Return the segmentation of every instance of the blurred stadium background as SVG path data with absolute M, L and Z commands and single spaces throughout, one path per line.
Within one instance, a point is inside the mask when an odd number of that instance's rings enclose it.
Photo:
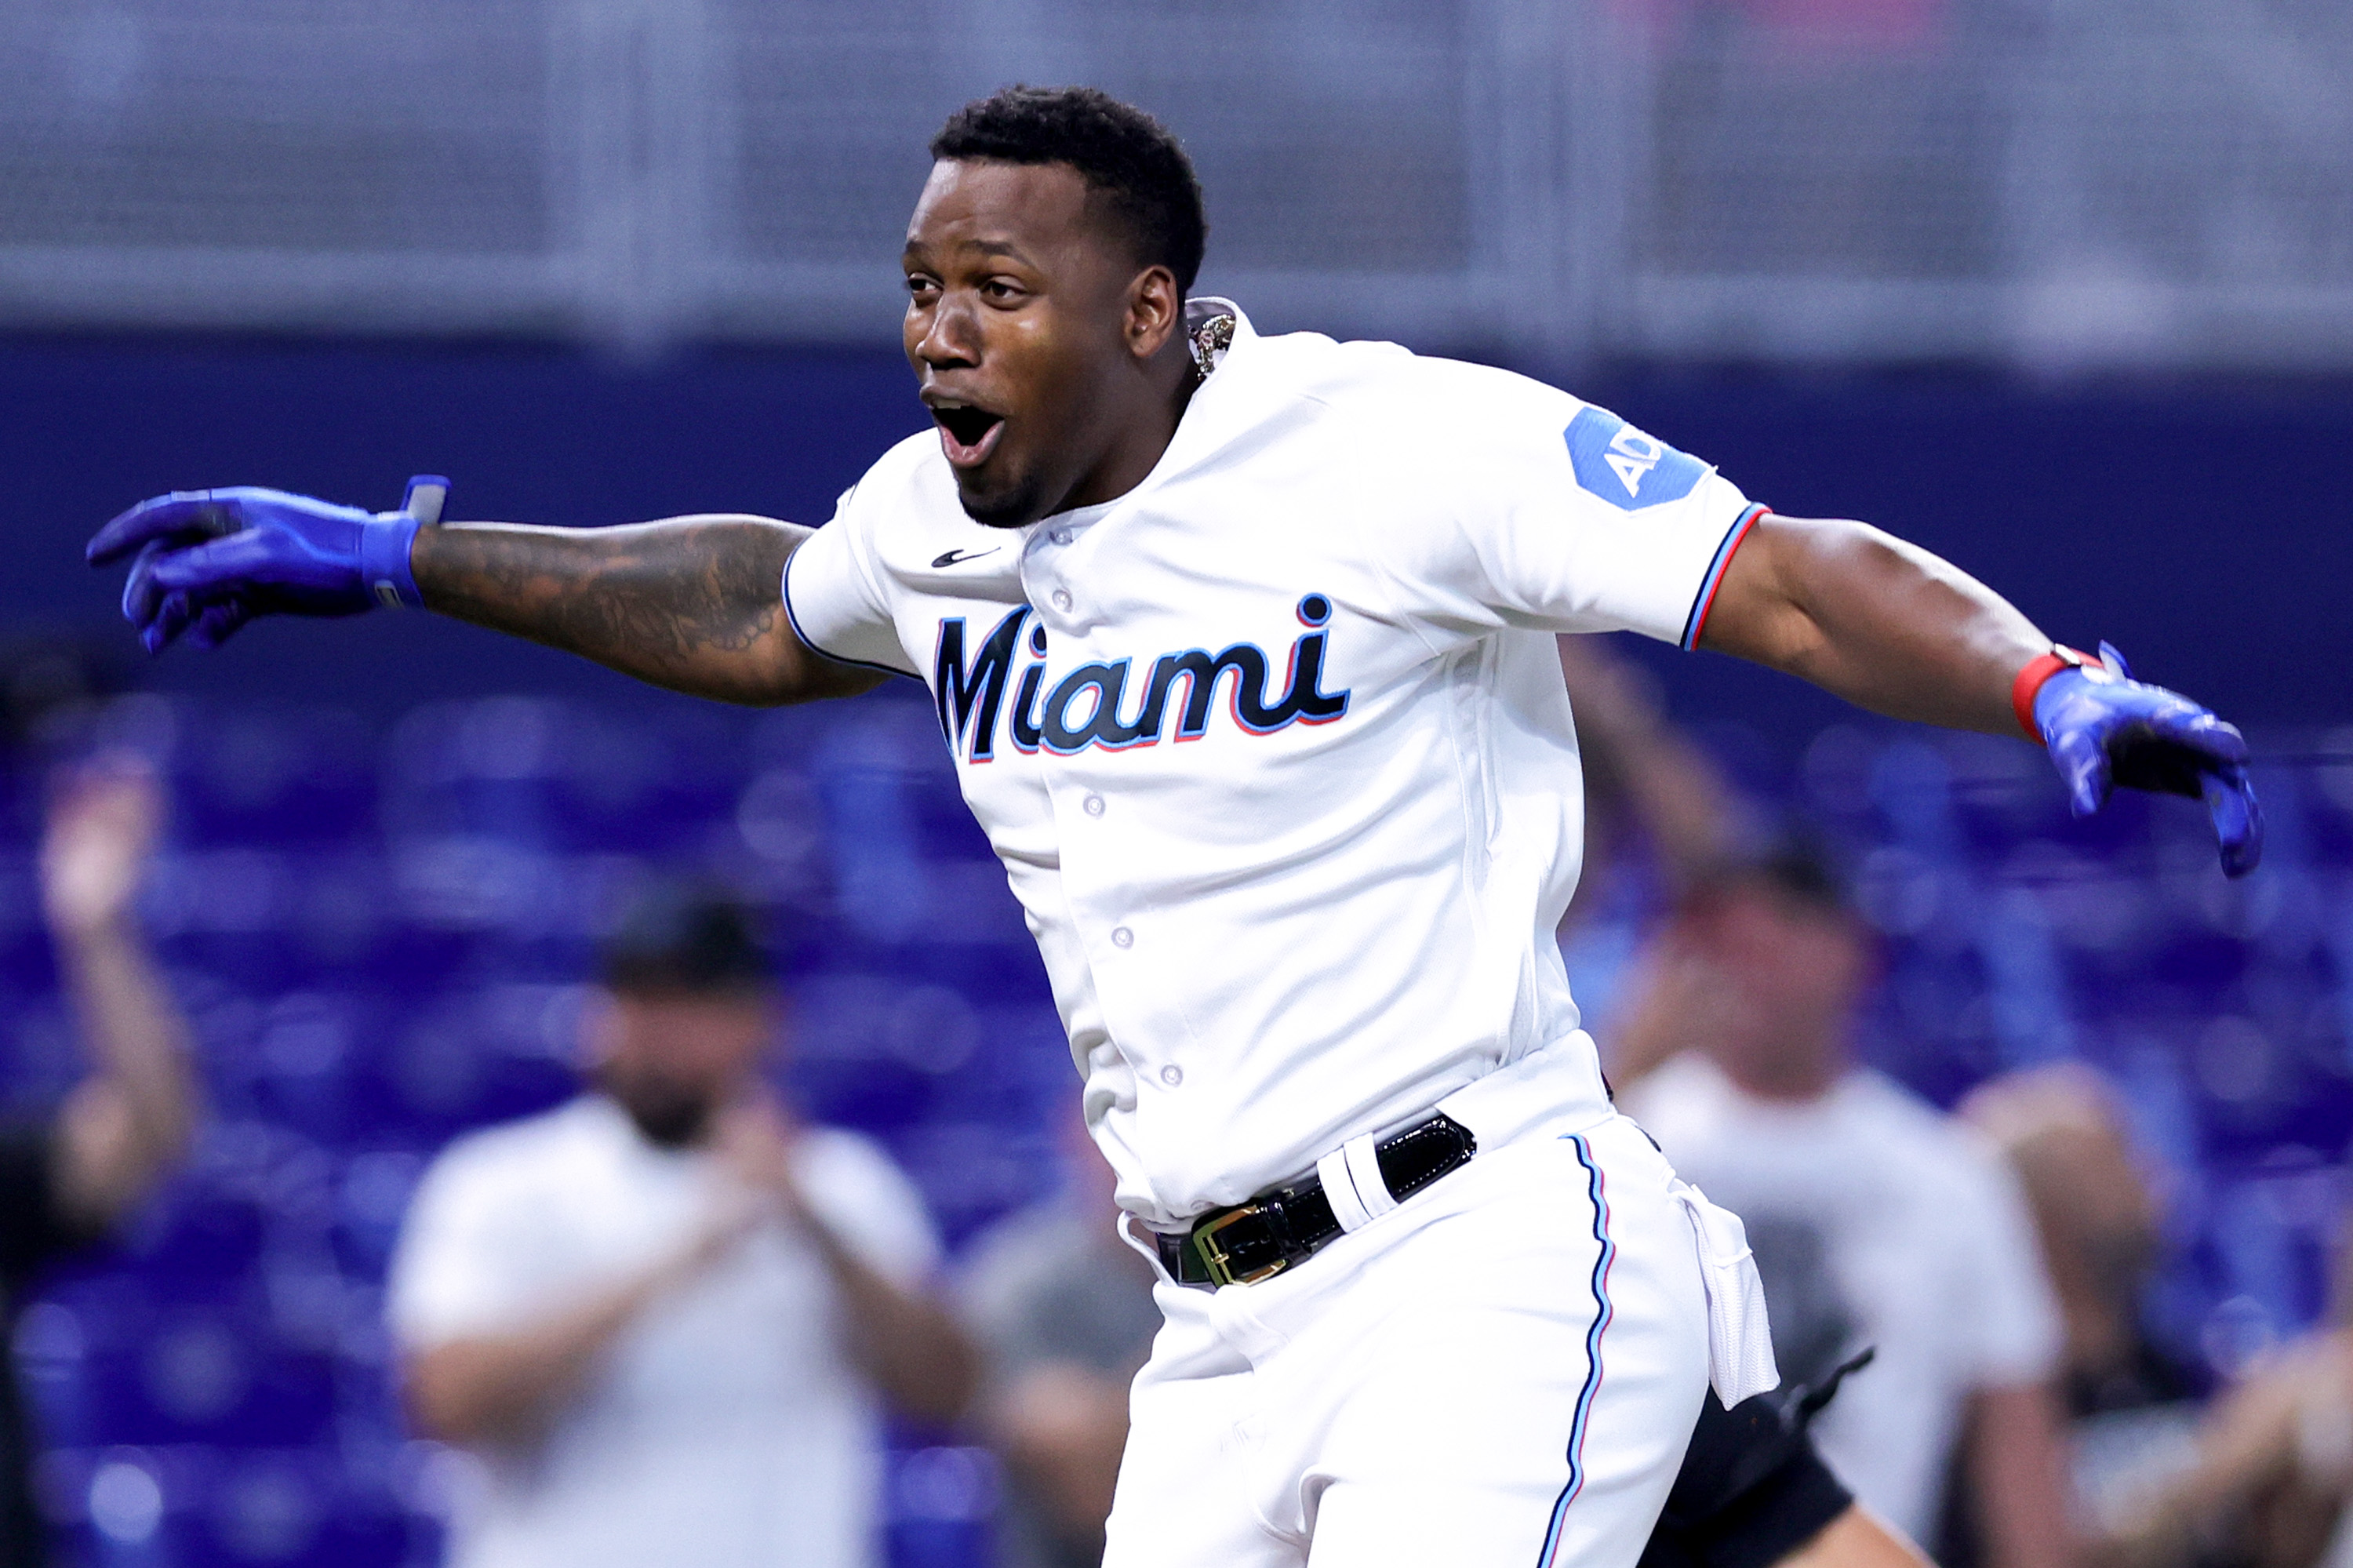
M 1160 112 L 1200 160 L 1214 226 L 1205 290 L 1235 294 L 1264 326 L 1384 336 L 1544 373 L 1704 456 L 1778 508 L 1882 522 L 1990 578 L 2063 638 L 2101 638 L 2255 729 L 2274 848 L 2257 878 L 2225 885 L 2193 811 L 2137 801 L 2079 826 L 2031 751 L 1883 726 L 1725 662 L 1650 653 L 1672 703 L 1753 791 L 1829 822 L 1852 848 L 1890 960 L 1869 1054 L 1940 1102 L 2000 1067 L 2076 1054 L 2113 1071 L 2168 1177 L 2176 1248 L 2150 1311 L 2163 1341 L 2221 1372 L 2319 1315 L 2353 1109 L 2353 683 L 2341 595 L 2353 561 L 2339 475 L 2353 433 L 2353 10 L 2320 0 L 16 0 L 0 11 L 0 611 L 16 645 L 83 650 L 115 699 L 74 722 L 158 757 L 178 810 L 153 924 L 197 1021 L 219 1124 L 120 1268 L 67 1278 L 24 1316 L 17 1343 L 54 1446 L 44 1496 L 102 1564 L 427 1563 L 448 1468 L 401 1434 L 388 1398 L 377 1295 L 390 1235 L 420 1165 L 451 1132 L 557 1098 L 595 911 L 635 864 L 685 856 L 744 878 L 792 935 L 799 1080 L 818 1110 L 882 1136 L 922 1184 L 952 1243 L 1043 1189 L 1069 1068 L 1037 959 L 913 690 L 846 711 L 740 715 L 666 698 L 538 651 L 407 618 L 260 628 L 219 656 L 141 663 L 79 543 L 121 505 L 172 485 L 256 482 L 389 506 L 412 469 L 454 475 L 453 515 L 587 523 L 731 507 L 817 521 L 881 445 L 922 423 L 895 351 L 896 243 L 939 119 L 1006 80 L 1092 80 Z M 23 1104 L 52 1098 L 70 1070 L 28 863 L 54 723 L 19 733 L 0 873 L 0 1084 Z M 987 1461 L 939 1434 L 906 1433 L 894 1462 L 892 1540 L 900 1564 L 975 1563 L 990 1502 Z M 1583 938 L 1592 1001 L 1651 911 L 1636 876 Z M 57 713 L 47 653 L 12 662 L 11 711 Z

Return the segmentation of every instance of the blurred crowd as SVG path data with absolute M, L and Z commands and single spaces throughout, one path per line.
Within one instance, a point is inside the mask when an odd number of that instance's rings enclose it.
M 1155 1267 L 1114 1231 L 1109 1176 L 1071 1107 L 1053 1131 L 1060 1189 L 948 1253 L 919 1187 L 874 1139 L 821 1120 L 783 1086 L 797 1020 L 757 906 L 702 870 L 639 879 L 600 928 L 566 1053 L 577 1081 L 554 1107 L 462 1133 L 435 1157 L 400 1214 L 382 1301 L 390 1375 L 408 1429 L 449 1456 L 445 1561 L 458 1568 L 691 1563 L 852 1568 L 880 1561 L 891 1435 L 922 1432 L 994 1455 L 997 1499 L 988 1541 L 998 1568 L 1075 1568 L 1099 1561 L 1126 1428 L 1126 1391 L 1158 1327 Z M 2119 1086 L 2083 1062 L 2056 1061 L 1988 1075 L 1947 1113 L 1859 1060 L 1857 1020 L 1882 980 L 1882 951 L 1835 839 L 1747 802 L 1706 749 L 1669 726 L 1641 675 L 1580 639 L 1562 641 L 1591 795 L 1586 884 L 1561 932 L 1574 968 L 1605 926 L 1596 909 L 1639 883 L 1651 913 L 1588 1014 L 1618 1096 L 1691 1181 L 1743 1217 L 1768 1290 L 1777 1359 L 1789 1383 L 1839 1387 L 1812 1429 L 1825 1459 L 1869 1513 L 1953 1568 L 2353 1568 L 2353 1244 L 2342 1247 L 2325 1322 L 2216 1376 L 2147 1329 L 2147 1293 L 2172 1236 L 2162 1151 L 2144 1147 Z M 207 1130 L 191 1030 L 140 929 L 139 895 L 170 800 L 134 757 L 99 753 L 54 770 L 37 865 L 41 908 L 81 1068 L 55 1106 L 0 1130 L 0 1290 L 16 1326 L 61 1259 L 95 1268 Z M 0 1564 L 73 1562 L 89 1539 L 44 1525 L 37 1422 L 12 1377 L 0 1381 Z

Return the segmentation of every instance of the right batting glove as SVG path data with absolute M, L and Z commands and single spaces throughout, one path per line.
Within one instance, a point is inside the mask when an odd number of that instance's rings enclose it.
M 121 609 L 150 652 L 159 652 L 185 631 L 201 647 L 217 646 L 250 619 L 268 614 L 343 617 L 376 607 L 422 606 L 408 558 L 417 530 L 438 521 L 448 481 L 424 474 L 410 481 L 401 511 L 379 515 L 291 493 L 252 486 L 173 493 L 145 501 L 113 519 L 91 539 L 85 555 L 94 567 L 132 557 Z
M 2135 681 L 2120 652 L 2103 641 L 2099 660 L 2064 647 L 2038 658 L 2021 672 L 2013 691 L 2014 707 L 2026 732 L 2045 745 L 2068 789 L 2072 809 L 2080 817 L 2096 812 L 2117 786 L 2202 799 L 2209 809 L 2225 874 L 2235 878 L 2252 873 L 2261 859 L 2263 834 L 2261 810 L 2247 777 L 2248 747 L 2240 731 L 2195 701 L 2164 688 Z

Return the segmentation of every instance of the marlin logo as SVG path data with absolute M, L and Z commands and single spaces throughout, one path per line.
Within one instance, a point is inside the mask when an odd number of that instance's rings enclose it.
M 1213 653 L 1201 648 L 1167 653 L 1152 660 L 1132 715 L 1125 705 L 1134 660 L 1083 663 L 1046 687 L 1044 627 L 1030 627 L 1028 663 L 1014 676 L 1029 607 L 1009 611 L 974 648 L 962 616 L 940 620 L 933 686 L 941 728 L 951 747 L 976 765 L 993 759 L 998 717 L 1012 689 L 1008 727 L 1015 748 L 1071 756 L 1093 747 L 1113 751 L 1155 745 L 1166 736 L 1172 712 L 1176 741 L 1198 740 L 1207 734 L 1221 685 L 1235 726 L 1251 735 L 1271 735 L 1295 723 L 1327 724 L 1346 713 L 1351 693 L 1323 690 L 1324 666 L 1333 608 L 1325 595 L 1309 594 L 1297 606 L 1303 633 L 1293 641 L 1280 694 L 1269 693 L 1271 663 L 1264 649 L 1240 641 Z

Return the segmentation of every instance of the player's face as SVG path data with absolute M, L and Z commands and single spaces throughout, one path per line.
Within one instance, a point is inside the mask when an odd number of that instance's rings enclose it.
M 776 1015 L 765 997 L 646 990 L 606 994 L 586 1021 L 589 1075 L 597 1086 L 625 1108 L 644 1134 L 657 1144 L 679 1148 L 700 1140 L 717 1111 L 748 1086 L 775 1033 Z
M 944 161 L 936 164 L 913 215 L 903 260 L 909 295 L 903 339 L 969 516 L 989 526 L 1020 526 L 1049 514 L 1118 494 L 1096 495 L 1142 406 L 1131 302 L 1140 271 L 1132 254 L 1078 173 L 1067 165 Z

